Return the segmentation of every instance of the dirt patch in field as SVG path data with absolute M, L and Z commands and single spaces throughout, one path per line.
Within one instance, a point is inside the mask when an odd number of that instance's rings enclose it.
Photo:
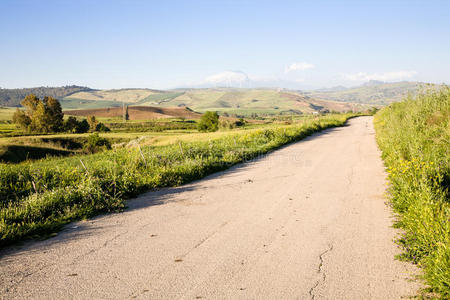
M 198 119 L 200 118 L 201 114 L 193 111 L 186 107 L 174 107 L 164 108 L 145 106 L 129 106 L 128 109 L 129 119 L 132 120 L 159 119 L 157 118 L 175 118 Z M 82 116 L 86 116 L 93 115 L 97 117 L 121 117 L 123 114 L 123 107 L 113 107 L 111 108 L 90 109 L 78 110 L 72 110 L 64 111 L 65 115 Z

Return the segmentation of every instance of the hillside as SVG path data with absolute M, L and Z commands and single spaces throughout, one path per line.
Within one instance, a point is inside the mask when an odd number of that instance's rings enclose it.
M 75 93 L 82 92 L 88 92 L 95 91 L 87 87 L 84 87 L 72 85 L 73 86 L 55 87 L 37 87 L 33 88 L 13 89 L 0 89 L 0 106 L 9 106 L 11 107 L 20 106 L 20 102 L 24 99 L 26 95 L 30 94 L 34 94 L 41 98 L 45 96 L 50 96 L 59 99 L 66 97 Z
M 124 102 L 131 106 L 133 105 L 159 107 L 189 107 L 196 111 L 202 112 L 212 110 L 235 115 L 266 114 L 299 114 L 325 110 L 334 111 L 365 110 L 366 106 L 358 104 L 321 100 L 298 92 L 281 89 L 249 89 L 227 88 L 207 88 L 203 89 L 180 89 L 168 91 L 163 91 L 143 89 L 131 89 L 96 91 L 89 91 L 76 93 L 64 98 L 61 103 L 64 109 L 91 109 L 109 107 L 121 107 Z
M 114 89 L 112 90 L 101 90 L 81 91 L 70 95 L 65 97 L 65 100 L 79 100 L 102 101 L 113 101 L 130 103 L 134 103 L 145 100 L 147 98 L 151 95 L 165 93 L 162 91 L 147 89 Z
M 330 100 L 344 102 L 350 102 L 374 105 L 386 105 L 395 102 L 401 101 L 403 97 L 409 93 L 415 95 L 419 89 L 427 84 L 416 82 L 402 82 L 388 83 L 376 81 L 370 81 L 362 85 L 351 88 L 336 87 L 336 88 L 311 91 L 303 92 L 303 94 L 312 97 L 325 100 Z
M 275 114 L 295 114 L 310 113 L 318 111 L 360 111 L 374 105 L 384 105 L 401 100 L 403 96 L 409 93 L 414 94 L 425 84 L 417 82 L 406 82 L 388 83 L 372 81 L 360 86 L 347 88 L 341 86 L 326 89 L 307 91 L 298 91 L 283 89 L 258 88 L 254 89 L 240 88 L 212 88 L 178 89 L 165 91 L 149 89 L 128 89 L 96 90 L 85 87 L 72 86 L 57 88 L 39 88 L 8 90 L 0 90 L 0 105 L 11 106 L 17 106 L 26 94 L 33 93 L 41 97 L 46 95 L 55 97 L 59 99 L 64 110 L 109 108 L 116 107 L 120 108 L 125 103 L 130 106 L 173 107 L 189 107 L 196 111 L 203 112 L 209 110 L 241 116 Z
M 157 118 L 175 118 L 196 119 L 200 118 L 200 114 L 192 111 L 189 109 L 184 107 L 180 107 L 162 108 L 146 106 L 130 106 L 128 109 L 129 119 L 132 120 L 159 119 Z M 123 107 L 115 107 L 113 108 L 87 109 L 79 110 L 70 110 L 63 112 L 67 115 L 82 116 L 87 116 L 92 115 L 98 117 L 123 117 Z
M 287 113 L 310 113 L 315 111 L 328 110 L 343 111 L 364 109 L 361 105 L 356 105 L 348 103 L 336 102 L 319 100 L 296 92 L 282 89 L 246 89 L 218 88 L 216 89 L 196 89 L 188 90 L 178 97 L 159 103 L 162 106 L 188 106 L 198 111 L 213 110 L 224 112 L 241 114 L 258 113 L 280 114 Z

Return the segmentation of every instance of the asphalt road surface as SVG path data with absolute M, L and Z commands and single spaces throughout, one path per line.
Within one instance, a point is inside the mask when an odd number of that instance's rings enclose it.
M 385 202 L 384 194 L 386 185 L 383 165 L 376 145 L 371 117 L 361 117 L 349 120 L 348 126 L 327 130 L 253 161 L 245 163 L 188 185 L 151 192 L 129 202 L 129 209 L 122 213 L 100 216 L 94 219 L 70 224 L 54 238 L 5 249 L 0 253 L 0 294 L 2 298 L 27 298 L 90 299 L 94 298 L 205 299 L 397 299 L 415 294 L 419 284 L 410 280 L 417 272 L 412 265 L 394 260 L 394 255 L 400 252 L 392 241 L 398 233 L 392 226 L 393 216 Z

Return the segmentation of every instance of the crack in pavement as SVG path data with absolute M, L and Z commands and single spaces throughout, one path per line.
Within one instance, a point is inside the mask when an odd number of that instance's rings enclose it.
M 215 230 L 202 239 L 190 249 L 186 252 L 177 258 L 178 259 L 182 260 L 183 259 L 190 253 L 204 243 L 213 236 L 220 231 L 223 227 L 229 223 L 228 221 L 223 223 Z
M 326 278 L 326 273 L 324 272 L 323 271 L 324 255 L 332 251 L 333 249 L 333 245 L 331 244 L 329 244 L 328 248 L 319 255 L 319 264 L 317 272 L 318 274 L 322 274 L 322 278 L 316 281 L 309 291 L 309 295 L 310 295 L 312 300 L 316 299 L 315 298 L 315 294 L 314 292 L 320 284 L 325 282 Z

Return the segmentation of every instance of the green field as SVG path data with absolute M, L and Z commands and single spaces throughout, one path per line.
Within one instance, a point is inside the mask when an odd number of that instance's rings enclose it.
M 119 107 L 123 105 L 123 104 L 124 103 L 115 101 L 99 100 L 89 100 L 83 99 L 69 98 L 65 98 L 61 100 L 60 101 L 61 105 L 64 110 L 79 109 L 91 109 L 109 107 Z
M 12 119 L 12 117 L 16 109 L 17 108 L 4 107 L 0 107 L 0 122 L 2 123 L 7 121 L 11 121 Z
M 184 94 L 183 92 L 168 92 L 166 93 L 154 94 L 150 95 L 143 99 L 135 103 L 137 105 L 148 105 L 152 106 L 161 104 L 162 103 L 170 101 Z
M 450 299 L 450 141 L 450 89 L 446 87 L 439 91 L 432 90 L 401 102 L 390 105 L 377 113 L 375 120 L 376 134 L 378 143 L 383 153 L 383 158 L 388 169 L 390 185 L 389 192 L 392 207 L 398 215 L 398 220 L 396 225 L 404 230 L 404 235 L 397 241 L 404 251 L 401 257 L 421 266 L 424 271 L 424 277 L 429 287 L 430 296 L 445 299 Z

